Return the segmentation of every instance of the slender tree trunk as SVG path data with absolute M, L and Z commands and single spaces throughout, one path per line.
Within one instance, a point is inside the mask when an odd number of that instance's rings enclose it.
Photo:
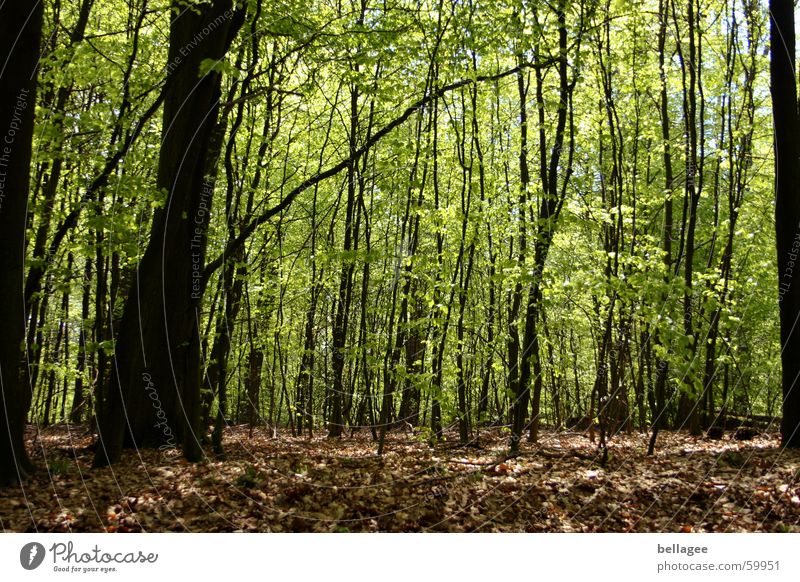
M 674 187 L 671 154 L 670 138 L 669 105 L 665 64 L 667 9 L 667 0 L 660 0 L 659 11 L 659 22 L 658 45 L 660 80 L 660 110 L 662 137 L 662 147 L 665 177 L 664 222 L 662 244 L 664 268 L 664 287 L 668 286 L 670 280 L 672 268 L 673 214 L 672 192 Z M 665 356 L 659 352 L 666 348 L 661 332 L 656 328 L 653 339 L 657 349 L 656 373 L 654 391 L 655 410 L 653 412 L 652 431 L 647 454 L 653 455 L 659 431 L 665 425 L 666 415 L 666 388 L 669 370 L 669 364 Z M 666 301 L 666 291 L 663 292 L 662 301 Z
M 533 251 L 533 275 L 528 292 L 518 385 L 512 393 L 514 400 L 512 408 L 512 428 L 510 442 L 510 450 L 516 453 L 524 429 L 530 392 L 531 370 L 540 378 L 541 372 L 539 360 L 540 350 L 537 323 L 542 302 L 542 274 L 553 239 L 571 175 L 574 150 L 574 136 L 572 110 L 572 96 L 577 79 L 570 80 L 568 74 L 568 34 L 566 24 L 565 0 L 559 0 L 554 8 L 558 23 L 558 36 L 559 58 L 557 67 L 559 87 L 559 103 L 551 148 L 547 151 L 543 119 L 544 105 L 541 80 L 537 77 L 537 105 L 539 112 L 540 177 L 543 193 L 539 201 L 535 229 L 536 236 Z M 531 435 L 535 440 L 538 429 L 541 383 L 534 385 Z M 527 143 L 521 142 L 520 166 L 522 181 L 527 183 Z M 527 208 L 525 189 L 521 189 L 519 215 L 525 217 Z M 522 82 L 518 81 L 520 97 L 525 96 Z M 569 124 L 569 141 L 565 145 L 565 136 Z M 561 157 L 565 152 L 566 160 Z
M 59 360 L 61 347 L 63 343 L 65 354 L 67 349 L 67 341 L 65 337 L 67 326 L 69 299 L 69 291 L 66 287 L 62 297 L 55 343 L 49 355 L 50 370 L 48 375 L 47 392 L 43 425 L 47 426 L 57 418 L 56 411 L 58 403 L 58 397 L 55 391 L 56 387 L 56 370 Z M 72 262 L 71 252 L 68 261 L 68 271 L 71 270 Z
M 52 125 L 52 131 L 56 137 L 53 146 L 53 160 L 48 173 L 44 178 L 42 207 L 37 226 L 32 253 L 34 257 L 44 258 L 47 264 L 51 264 L 55 257 L 48 252 L 47 246 L 53 212 L 63 165 L 64 121 L 67 117 L 66 108 L 72 90 L 71 86 L 62 85 L 58 89 L 53 100 L 53 86 L 46 91 L 50 95 L 49 121 Z M 63 58 L 68 62 L 71 58 L 77 46 L 84 38 L 86 28 L 94 0 L 82 0 L 75 25 L 69 36 L 69 47 Z M 37 324 L 36 318 L 32 316 L 35 302 L 34 295 L 41 290 L 40 286 L 42 279 L 34 274 L 45 269 L 34 262 L 35 266 L 30 271 L 35 275 L 27 278 L 25 291 L 26 312 L 29 316 L 30 338 L 34 337 Z M 34 346 L 28 344 L 28 353 L 35 351 Z M 57 27 L 61 24 L 56 22 Z
M 84 382 L 87 365 L 87 336 L 90 314 L 90 296 L 92 273 L 92 258 L 86 257 L 82 282 L 83 289 L 81 308 L 81 320 L 79 332 L 78 347 L 76 358 L 76 378 L 73 399 L 70 411 L 70 423 L 79 424 L 86 414 L 86 396 L 84 390 Z
M 509 393 L 513 400 L 511 404 L 511 414 L 512 434 L 510 448 L 512 452 L 518 450 L 528 404 L 528 389 L 520 380 L 520 358 L 527 360 L 528 354 L 520 354 L 521 348 L 519 325 L 520 310 L 523 294 L 523 286 L 521 280 L 517 280 L 511 293 L 508 317 L 508 343 L 507 348 L 509 369 L 508 374 Z M 520 184 L 517 207 L 517 231 L 516 235 L 517 255 L 516 259 L 518 268 L 523 270 L 527 249 L 527 228 L 526 224 L 527 190 L 530 181 L 528 165 L 528 140 L 527 89 L 524 71 L 519 71 L 516 76 L 519 102 L 520 140 L 519 162 Z M 521 54 L 517 56 L 519 63 L 523 58 Z M 524 398 L 524 402 L 519 401 Z
M 698 162 L 698 107 L 697 100 L 699 76 L 699 60 L 697 52 L 697 28 L 695 18 L 695 0 L 687 0 L 687 13 L 689 44 L 689 61 L 686 67 L 689 79 L 689 83 L 684 102 L 687 134 L 686 151 L 686 199 L 685 208 L 689 215 L 684 217 L 685 231 L 685 247 L 682 256 L 684 263 L 684 283 L 685 289 L 683 311 L 684 334 L 689 340 L 689 351 L 690 371 L 686 379 L 685 405 L 681 422 L 688 422 L 692 435 L 700 435 L 700 426 L 697 405 L 697 386 L 700 381 L 696 378 L 694 361 L 697 350 L 697 341 L 693 315 L 695 310 L 693 291 L 693 281 L 697 216 L 697 210 L 701 192 L 699 185 L 702 181 L 701 172 Z

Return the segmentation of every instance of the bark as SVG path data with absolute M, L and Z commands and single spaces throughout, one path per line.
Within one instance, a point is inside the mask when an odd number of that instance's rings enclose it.
M 665 288 L 669 285 L 672 263 L 673 222 L 673 211 L 672 192 L 674 183 L 670 142 L 669 104 L 666 80 L 665 55 L 667 10 L 666 0 L 661 0 L 659 7 L 659 23 L 658 44 L 660 79 L 660 111 L 663 148 L 662 150 L 665 176 L 665 184 L 664 221 L 662 243 Z M 649 441 L 647 455 L 653 455 L 659 430 L 665 425 L 666 415 L 666 389 L 669 367 L 664 351 L 666 347 L 658 329 L 654 334 L 654 342 L 657 352 L 655 384 L 653 388 L 655 408 L 652 412 L 653 417 L 651 437 Z M 662 294 L 662 302 L 666 301 L 667 293 L 665 290 Z
M 25 420 L 30 405 L 31 395 L 20 375 L 21 347 L 25 338 L 25 306 L 23 294 L 23 270 L 25 255 L 25 234 L 37 84 L 37 65 L 40 51 L 43 3 L 30 0 L 0 3 L 0 59 L 4 64 L 0 89 L 0 210 L 0 297 L 0 319 L 3 323 L 3 332 L 0 336 L 0 397 L 2 408 L 0 412 L 0 486 L 24 480 L 33 468 L 24 445 Z
M 206 180 L 217 161 L 210 144 L 217 123 L 221 80 L 219 71 L 210 71 L 198 80 L 199 65 L 206 59 L 218 60 L 223 57 L 243 21 L 244 9 L 234 9 L 231 0 L 216 0 L 193 11 L 181 11 L 178 1 L 174 6 L 177 16 L 171 23 L 168 62 L 181 65 L 168 72 L 168 85 L 165 91 L 162 145 L 159 157 L 157 186 L 167 192 L 166 204 L 155 212 L 147 247 L 139 263 L 129 296 L 126 301 L 115 353 L 116 380 L 98 404 L 100 441 L 94 463 L 100 466 L 116 462 L 125 443 L 139 447 L 181 445 L 187 460 L 198 460 L 202 454 L 199 442 L 200 400 L 200 341 L 198 327 L 205 280 L 202 276 L 209 216 L 213 197 L 213 180 Z M 210 30 L 207 35 L 197 35 L 203 29 Z
M 54 254 L 47 254 L 48 249 L 47 245 L 53 212 L 63 164 L 64 121 L 67 117 L 66 108 L 72 90 L 72 86 L 60 86 L 53 97 L 52 87 L 49 87 L 44 99 L 52 108 L 49 113 L 52 130 L 56 136 L 51 145 L 53 160 L 45 177 L 42 190 L 41 213 L 38 217 L 38 224 L 34 238 L 33 256 L 47 265 L 53 262 Z M 36 335 L 38 321 L 35 315 L 37 305 L 39 301 L 36 295 L 40 290 L 41 276 L 37 277 L 38 272 L 43 272 L 46 267 L 35 262 L 26 283 L 25 295 L 26 301 L 26 312 L 29 316 L 29 341 Z M 64 56 L 64 61 L 68 63 L 77 46 L 83 39 L 94 0 L 83 0 L 80 6 L 77 21 L 69 37 L 69 50 Z M 36 350 L 35 346 L 29 342 L 27 347 L 29 361 Z M 60 26 L 58 20 L 55 25 Z
M 509 393 L 513 399 L 511 406 L 512 438 L 510 447 L 513 452 L 518 449 L 524 417 L 527 411 L 528 395 L 527 387 L 521 383 L 519 377 L 521 344 L 518 320 L 523 293 L 522 281 L 518 279 L 509 298 L 507 354 L 509 367 L 508 378 Z M 527 246 L 527 228 L 525 222 L 527 203 L 527 188 L 529 181 L 528 157 L 527 93 L 526 80 L 521 70 L 517 74 L 517 85 L 519 101 L 520 143 L 519 163 L 520 183 L 517 206 L 517 225 L 516 242 L 516 259 L 518 269 L 523 270 Z M 518 60 L 522 61 L 522 55 L 518 55 Z M 518 401 L 524 397 L 524 402 Z
M 795 327 L 800 314 L 800 284 L 791 278 L 800 242 L 800 114 L 798 110 L 797 81 L 795 74 L 795 35 L 793 3 L 785 0 L 770 0 L 770 26 L 771 54 L 770 73 L 775 139 L 776 241 L 777 245 L 779 288 L 779 304 L 781 335 L 782 388 L 783 396 L 781 431 L 783 447 L 800 448 L 800 388 L 797 381 L 800 376 L 800 335 Z
M 86 396 L 84 390 L 85 371 L 87 367 L 87 335 L 90 312 L 90 294 L 92 274 L 92 258 L 86 257 L 83 278 L 83 288 L 81 308 L 81 320 L 79 332 L 78 349 L 76 360 L 76 378 L 73 399 L 70 412 L 70 423 L 79 424 L 86 414 Z
M 557 226 L 571 174 L 574 149 L 574 137 L 572 111 L 572 96 L 577 79 L 570 80 L 568 74 L 568 36 L 566 24 L 565 0 L 560 0 L 555 7 L 558 22 L 559 52 L 557 68 L 559 87 L 559 104 L 550 152 L 546 148 L 543 118 L 544 107 L 543 96 L 537 91 L 537 105 L 539 112 L 540 140 L 540 177 L 543 193 L 538 204 L 533 253 L 533 272 L 528 289 L 528 298 L 525 314 L 525 322 L 518 385 L 513 392 L 512 423 L 510 446 L 512 452 L 518 451 L 520 438 L 524 429 L 530 391 L 531 371 L 537 377 L 541 376 L 539 357 L 539 340 L 537 326 L 542 296 L 541 290 L 542 274 Z M 535 439 L 538 428 L 541 381 L 535 384 L 532 413 L 531 436 Z M 520 206 L 519 214 L 524 216 L 528 205 Z M 521 175 L 526 173 L 521 154 Z M 569 142 L 565 144 L 568 124 L 569 128 Z M 562 160 L 562 153 L 566 153 L 566 160 Z M 541 84 L 537 79 L 537 90 Z
M 333 371 L 334 375 L 331 398 L 331 415 L 328 428 L 328 437 L 340 437 L 344 428 L 343 411 L 345 391 L 344 382 L 344 369 L 347 356 L 345 347 L 349 324 L 350 307 L 352 296 L 355 261 L 353 256 L 354 236 L 354 216 L 356 207 L 357 173 L 357 163 L 354 161 L 348 166 L 346 212 L 344 229 L 343 256 L 333 334 Z M 358 90 L 354 87 L 351 92 L 351 120 L 349 142 L 351 154 L 356 148 L 356 135 L 358 123 Z

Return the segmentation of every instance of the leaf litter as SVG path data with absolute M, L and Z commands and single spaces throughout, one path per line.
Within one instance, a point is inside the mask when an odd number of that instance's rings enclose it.
M 0 524 L 5 531 L 44 532 L 234 531 L 273 532 L 796 532 L 800 531 L 800 452 L 780 449 L 778 435 L 763 435 L 751 441 L 707 440 L 682 433 L 661 433 L 656 455 L 645 457 L 648 434 L 616 435 L 608 444 L 608 461 L 602 465 L 596 447 L 580 434 L 543 431 L 538 444 L 523 443 L 518 456 L 507 455 L 507 435 L 499 430 L 481 431 L 477 446 L 458 447 L 455 434 L 434 447 L 403 433 L 388 434 L 384 457 L 377 457 L 375 445 L 367 433 L 339 439 L 282 436 L 272 439 L 272 432 L 233 426 L 224 433 L 226 461 L 216 460 L 210 452 L 206 460 L 195 464 L 156 450 L 125 451 L 121 462 L 111 467 L 92 469 L 92 436 L 80 427 L 59 425 L 28 434 L 28 445 L 39 471 L 21 487 L 0 489 Z

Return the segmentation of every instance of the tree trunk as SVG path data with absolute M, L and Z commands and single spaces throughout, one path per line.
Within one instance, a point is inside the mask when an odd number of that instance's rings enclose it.
M 43 2 L 21 0 L 13 3 L 7 1 L 0 5 L 0 58 L 4 63 L 0 95 L 0 180 L 0 274 L 0 319 L 3 323 L 3 332 L 0 336 L 0 399 L 2 403 L 0 414 L 0 486 L 23 480 L 34 469 L 24 446 L 25 419 L 30 405 L 31 393 L 20 377 L 21 346 L 25 338 L 25 307 L 23 293 L 23 270 L 25 255 L 25 229 L 29 190 L 30 168 L 37 83 L 37 66 L 39 57 L 43 11 Z
M 164 103 L 162 144 L 159 159 L 157 186 L 168 193 L 165 205 L 155 212 L 148 245 L 138 266 L 131 294 L 126 301 L 115 353 L 116 379 L 98 404 L 100 441 L 94 463 L 100 466 L 117 462 L 124 442 L 132 446 L 170 446 L 180 443 L 188 460 L 198 460 L 202 453 L 199 442 L 200 390 L 199 324 L 201 302 L 206 282 L 203 273 L 207 231 L 214 185 L 207 177 L 217 161 L 210 144 L 217 122 L 219 106 L 221 74 L 212 70 L 198 79 L 200 64 L 207 59 L 217 61 L 223 57 L 243 21 L 244 9 L 233 9 L 231 0 L 216 0 L 193 11 L 181 11 L 179 2 L 174 2 L 176 16 L 170 26 L 169 74 Z M 206 36 L 197 33 L 202 30 L 210 30 Z M 188 45 L 195 47 L 186 54 Z
M 86 351 L 87 337 L 87 329 L 90 312 L 90 295 L 92 272 L 92 258 L 86 257 L 83 278 L 83 288 L 81 310 L 81 317 L 76 364 L 76 378 L 73 399 L 70 412 L 70 422 L 76 424 L 80 423 L 85 414 L 86 404 L 86 397 L 84 391 L 84 384 L 87 355 Z
M 544 100 L 542 92 L 541 72 L 537 70 L 537 106 L 539 114 L 540 177 L 543 193 L 539 201 L 534 240 L 532 273 L 525 315 L 524 337 L 519 364 L 520 370 L 516 390 L 513 390 L 512 425 L 510 448 L 512 452 L 516 452 L 524 429 L 530 392 L 531 373 L 532 369 L 536 376 L 541 376 L 537 322 L 542 303 L 542 274 L 553 239 L 571 175 L 574 149 L 574 137 L 572 111 L 572 94 L 577 80 L 568 78 L 568 36 L 566 22 L 565 0 L 559 0 L 554 8 L 557 16 L 559 57 L 558 61 L 559 101 L 551 150 L 547 151 L 544 124 Z M 534 385 L 531 434 L 535 439 L 538 426 L 541 382 Z M 521 142 L 520 166 L 522 182 L 527 183 L 526 142 Z M 519 215 L 525 219 L 527 207 L 525 188 L 521 186 Z M 525 91 L 522 82 L 518 80 L 520 99 L 524 98 Z M 569 142 L 565 144 L 566 126 L 569 125 Z M 566 160 L 562 160 L 562 154 L 566 154 Z
M 660 110 L 663 150 L 662 148 L 665 176 L 665 185 L 664 220 L 662 242 L 664 269 L 664 284 L 666 288 L 669 284 L 672 266 L 673 216 L 672 192 L 673 188 L 673 174 L 671 156 L 668 90 L 666 82 L 665 53 L 667 11 L 666 0 L 661 0 L 659 7 L 659 24 L 658 43 L 660 82 Z M 654 342 L 656 346 L 656 373 L 653 400 L 656 408 L 652 412 L 653 417 L 651 437 L 649 441 L 647 455 L 653 455 L 659 431 L 665 425 L 666 407 L 666 390 L 669 368 L 669 364 L 662 350 L 667 351 L 661 333 L 657 328 L 654 333 Z M 662 302 L 666 300 L 667 293 L 665 290 L 662 294 Z
M 795 76 L 795 35 L 793 2 L 786 0 L 770 0 L 771 84 L 775 138 L 776 237 L 778 262 L 783 404 L 781 430 L 783 446 L 795 448 L 800 447 L 800 388 L 797 383 L 800 376 L 800 334 L 795 328 L 800 312 L 800 283 L 791 280 L 800 244 L 800 114 L 798 110 L 797 83 Z

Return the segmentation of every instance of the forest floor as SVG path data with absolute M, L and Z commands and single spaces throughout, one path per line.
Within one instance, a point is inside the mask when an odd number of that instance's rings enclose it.
M 481 432 L 477 446 L 459 447 L 450 438 L 433 449 L 410 434 L 390 433 L 383 458 L 377 457 L 368 431 L 337 440 L 323 438 L 269 438 L 269 434 L 237 426 L 225 432 L 226 460 L 190 464 L 154 450 L 126 451 L 121 462 L 109 468 L 92 469 L 91 437 L 83 427 L 61 425 L 29 434 L 29 450 L 41 470 L 21 488 L 0 489 L 0 527 L 5 531 L 178 531 L 345 532 L 349 531 L 568 532 L 703 532 L 800 531 L 800 451 L 781 450 L 776 435 L 758 437 L 751 441 L 697 439 L 683 433 L 662 432 L 656 456 L 645 457 L 647 434 L 618 435 L 610 441 L 606 465 L 600 466 L 595 446 L 580 434 L 544 432 L 537 444 L 523 443 L 519 457 L 506 458 L 507 437 L 497 430 Z

